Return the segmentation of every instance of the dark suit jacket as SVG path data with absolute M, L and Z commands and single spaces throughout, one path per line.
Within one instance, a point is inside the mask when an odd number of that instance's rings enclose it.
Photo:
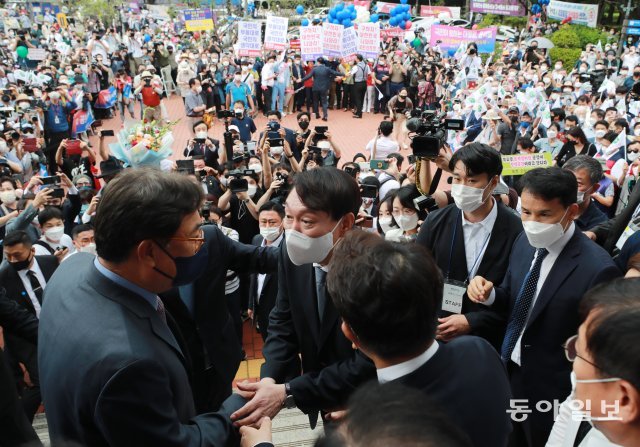
M 626 208 L 619 214 L 615 217 L 589 230 L 596 233 L 597 241 L 604 249 L 610 253 L 614 251 L 616 244 L 632 217 L 633 213 L 640 203 L 640 182 L 637 182 L 629 197 L 628 204 Z
M 467 135 L 465 142 L 471 142 L 478 136 L 482 129 L 482 119 L 475 116 L 475 112 L 471 111 L 470 114 L 472 116 L 467 116 L 464 118 L 466 127 L 465 128 Z
M 562 346 L 567 339 L 578 332 L 578 306 L 585 293 L 597 284 L 613 279 L 621 274 L 608 254 L 576 228 L 574 234 L 558 257 L 544 283 L 530 312 L 521 343 L 521 371 L 525 396 L 514 395 L 515 400 L 525 398 L 530 402 L 564 400 L 571 390 L 570 378 L 571 364 L 567 361 Z M 508 271 L 500 287 L 495 287 L 496 297 L 492 308 L 512 314 L 517 296 L 531 265 L 535 252 L 524 232 L 517 239 L 511 252 Z M 531 424 L 531 432 L 548 436 L 553 424 L 553 411 L 542 413 L 534 409 L 525 422 Z
M 443 275 L 446 275 L 450 264 L 449 278 L 463 282 L 468 278 L 461 211 L 453 204 L 431 213 L 421 227 L 417 241 L 430 250 Z M 500 284 L 507 271 L 511 249 L 516 238 L 522 231 L 522 225 L 520 217 L 499 201 L 496 201 L 498 207 L 496 221 L 483 257 L 478 267 L 476 274 L 484 277 L 496 284 Z M 471 327 L 471 334 L 483 337 L 499 350 L 503 339 L 506 322 L 505 316 L 494 311 L 486 306 L 472 302 L 465 293 L 463 300 L 462 312 L 466 317 Z M 456 228 L 456 236 L 453 242 L 453 254 L 451 250 L 454 228 Z M 441 315 L 450 315 L 449 312 L 441 311 Z
M 278 291 L 278 279 L 277 272 L 266 274 L 260 296 L 257 295 L 258 285 L 258 274 L 254 273 L 250 277 L 249 302 L 249 308 L 254 311 L 254 318 L 258 325 L 263 338 L 266 339 L 269 321 L 269 315 L 275 304 Z M 258 234 L 252 240 L 252 245 L 260 247 L 263 242 L 263 237 Z
M 305 74 L 305 72 L 302 64 L 298 65 L 293 64 L 291 68 L 292 73 L 292 77 L 293 77 L 296 88 L 299 88 L 302 84 L 302 82 L 298 83 L 299 82 L 295 82 L 296 79 L 300 79 L 304 78 Z
M 446 415 L 471 439 L 473 445 L 478 447 L 491 446 L 495 447 L 506 446 L 512 428 L 509 414 L 506 410 L 510 408 L 511 390 L 506 372 L 498 354 L 485 340 L 471 336 L 462 336 L 445 344 L 440 344 L 438 350 L 433 357 L 415 371 L 394 381 L 415 389 L 420 389 L 441 408 Z
M 179 343 L 181 336 L 169 327 L 174 322 L 168 312 L 166 325 L 155 309 L 140 296 L 122 287 L 105 277 L 95 268 L 90 255 L 79 253 L 63 263 L 51 280 L 45 292 L 46 297 L 41 314 L 38 353 L 41 375 L 41 388 L 46 407 L 49 430 L 52 441 L 61 440 L 94 446 L 225 446 L 234 433 L 229 416 L 242 402 L 238 395 L 229 399 L 218 413 L 196 414 L 189 382 L 188 359 Z M 69 288 L 70 281 L 78 285 Z
M 313 77 L 314 82 L 312 90 L 318 92 L 324 92 L 328 91 L 334 78 L 342 76 L 342 74 L 322 64 L 318 64 L 302 79 L 302 83 L 303 82 Z
M 237 273 L 270 272 L 278 271 L 277 249 L 261 248 L 236 242 L 226 237 L 215 225 L 205 225 L 203 229 L 209 255 L 209 263 L 207 269 L 194 284 L 194 303 L 195 325 L 183 302 L 179 298 L 179 294 L 176 290 L 173 295 L 179 299 L 167 299 L 167 305 L 185 334 L 196 332 L 204 347 L 204 369 L 214 369 L 218 378 L 218 387 L 224 387 L 225 390 L 213 404 L 214 408 L 231 394 L 231 385 L 242 359 L 242 347 L 236 335 L 233 322 L 229 313 L 225 297 L 226 270 L 232 270 Z M 191 331 L 186 331 L 186 326 L 191 326 Z
M 296 267 L 290 260 L 286 248 L 286 240 L 280 244 L 279 288 L 276 304 L 270 315 L 268 337 L 263 348 L 265 361 L 261 369 L 261 377 L 271 377 L 278 383 L 290 382 L 291 391 L 298 408 L 309 415 L 312 429 L 315 425 L 318 411 L 336 408 L 344 404 L 353 390 L 364 381 L 375 377 L 375 368 L 372 362 L 358 351 L 353 350 L 350 342 L 341 332 L 339 315 L 328 295 L 321 325 L 318 318 L 315 273 L 312 263 Z

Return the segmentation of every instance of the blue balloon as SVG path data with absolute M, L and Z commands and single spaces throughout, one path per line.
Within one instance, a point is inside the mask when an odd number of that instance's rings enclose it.
M 352 23 L 350 19 L 345 19 L 342 23 L 345 28 L 348 28 L 352 26 Z
M 409 12 L 411 8 L 411 6 L 407 4 L 404 8 L 405 8 L 405 12 Z
M 399 24 L 398 26 L 402 29 L 405 29 L 406 25 L 406 23 L 403 19 Z
M 297 5 L 296 9 L 296 13 L 301 15 L 302 14 L 304 13 L 304 6 L 299 4 L 300 5 Z
M 329 10 L 329 16 L 330 18 L 334 18 L 336 17 L 336 13 L 338 13 L 334 10 L 336 9 L 333 9 Z
M 404 5 L 405 4 L 407 4 L 407 1 L 409 0 L 400 0 L 400 3 Z
M 348 10 L 350 11 L 354 11 L 355 9 L 355 8 L 354 4 L 349 4 L 347 7 Z
M 393 27 L 397 25 L 397 18 L 394 16 L 389 19 L 389 24 Z
M 350 18 L 351 20 L 355 20 L 357 17 L 357 13 L 358 12 L 355 11 L 351 12 Z
M 335 8 L 337 11 L 341 11 L 343 10 L 345 6 L 344 3 L 338 3 Z
M 309 25 L 309 20 L 305 18 L 301 21 L 301 25 L 306 27 L 307 26 Z
M 411 19 L 411 14 L 407 12 L 405 13 L 404 14 L 404 20 L 406 21 L 410 21 Z
M 453 57 L 455 55 L 456 51 L 455 49 L 452 49 L 448 50 L 448 53 L 449 57 Z
M 541 12 L 541 8 L 539 4 L 534 4 L 531 8 L 531 12 L 535 14 L 537 14 Z
M 379 15 L 377 14 L 372 14 L 370 17 L 370 21 L 373 23 L 377 23 L 379 20 Z

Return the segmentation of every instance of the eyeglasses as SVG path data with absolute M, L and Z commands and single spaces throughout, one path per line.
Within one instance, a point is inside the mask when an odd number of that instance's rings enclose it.
M 573 363 L 577 357 L 593 366 L 600 371 L 604 372 L 604 370 L 592 362 L 577 354 L 576 343 L 579 335 L 574 335 L 567 339 L 567 340 L 563 346 L 565 353 L 566 358 Z M 622 379 L 615 377 L 609 377 L 611 378 L 600 379 L 596 379 L 576 380 L 577 382 L 582 383 L 597 383 L 612 382 L 617 381 Z
M 172 237 L 168 239 L 170 240 L 174 240 L 178 241 L 191 242 L 194 246 L 194 254 L 197 254 L 205 242 L 204 233 L 202 229 L 200 229 L 200 237 Z

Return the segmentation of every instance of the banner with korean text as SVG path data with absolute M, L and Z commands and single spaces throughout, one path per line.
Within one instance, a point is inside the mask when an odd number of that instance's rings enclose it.
M 358 53 L 362 54 L 366 58 L 377 58 L 380 51 L 380 30 L 379 23 L 360 23 L 358 26 L 358 42 L 357 47 Z
M 347 61 L 351 61 L 355 60 L 355 55 L 357 52 L 357 35 L 354 27 L 350 27 L 344 29 L 342 37 L 343 38 L 342 47 L 342 55 Z
M 301 55 L 303 60 L 306 61 L 315 60 L 323 55 L 323 28 L 319 26 L 307 26 L 300 28 L 300 33 Z
M 261 32 L 261 22 L 252 22 L 240 21 L 238 24 L 238 55 L 240 56 L 255 57 L 260 56 L 262 51 Z
M 343 37 L 344 26 L 342 25 L 325 22 L 323 24 L 323 48 L 325 56 L 334 57 L 342 57 Z
M 420 17 L 440 17 L 441 13 L 446 17 L 456 19 L 460 18 L 461 7 L 437 6 L 433 6 L 421 5 L 420 8 Z
M 288 18 L 283 17 L 269 16 L 267 20 L 264 43 L 264 48 L 268 50 L 284 50 L 287 45 L 287 40 Z
M 454 27 L 441 25 L 433 25 L 430 31 L 431 35 L 430 40 L 431 47 L 438 45 L 445 53 L 451 51 L 455 52 L 459 48 L 461 43 L 466 45 L 472 42 L 477 44 L 479 53 L 493 53 L 495 46 L 497 28 L 493 27 L 475 30 L 471 30 L 458 27 Z M 439 45 L 436 41 L 440 41 Z
M 471 4 L 470 8 L 472 12 L 476 12 L 484 14 L 492 14 L 510 16 L 522 16 L 526 15 L 526 10 L 520 0 L 471 0 Z
M 185 23 L 185 27 L 187 31 L 205 31 L 214 29 L 214 24 L 212 18 L 212 13 L 210 9 L 188 9 L 183 11 Z
M 571 18 L 571 23 L 585 25 L 591 27 L 596 27 L 598 14 L 598 4 L 581 4 L 551 0 L 550 4 L 547 7 L 547 17 L 561 21 L 569 17 Z
M 512 176 L 513 175 L 522 175 L 531 170 L 538 168 L 546 168 L 552 166 L 552 154 L 548 152 L 543 153 L 510 155 L 502 155 L 501 157 L 503 166 L 502 175 Z

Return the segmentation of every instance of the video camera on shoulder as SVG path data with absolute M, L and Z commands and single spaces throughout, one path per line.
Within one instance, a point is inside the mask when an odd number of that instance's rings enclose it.
M 232 118 L 235 116 L 233 111 L 227 110 L 221 110 L 216 112 L 216 116 L 221 119 Z
M 434 198 L 430 196 L 421 195 L 413 200 L 415 208 L 419 211 L 423 211 L 429 213 L 435 211 L 439 209 L 438 205 Z
M 407 121 L 407 129 L 416 134 L 412 140 L 411 146 L 413 151 L 413 155 L 418 158 L 434 159 L 438 156 L 440 149 L 446 141 L 447 134 L 447 130 L 463 131 L 464 127 L 464 120 L 456 119 L 444 119 L 445 113 L 438 115 L 433 111 L 428 110 L 421 113 L 419 117 L 415 116 Z
M 278 122 L 272 121 L 268 123 L 268 128 L 270 132 L 277 132 L 279 131 L 281 126 L 280 125 Z
M 252 170 L 235 170 L 228 173 L 229 181 L 228 185 L 232 193 L 244 192 L 248 191 L 248 180 L 243 177 L 247 176 L 254 175 L 256 171 Z

